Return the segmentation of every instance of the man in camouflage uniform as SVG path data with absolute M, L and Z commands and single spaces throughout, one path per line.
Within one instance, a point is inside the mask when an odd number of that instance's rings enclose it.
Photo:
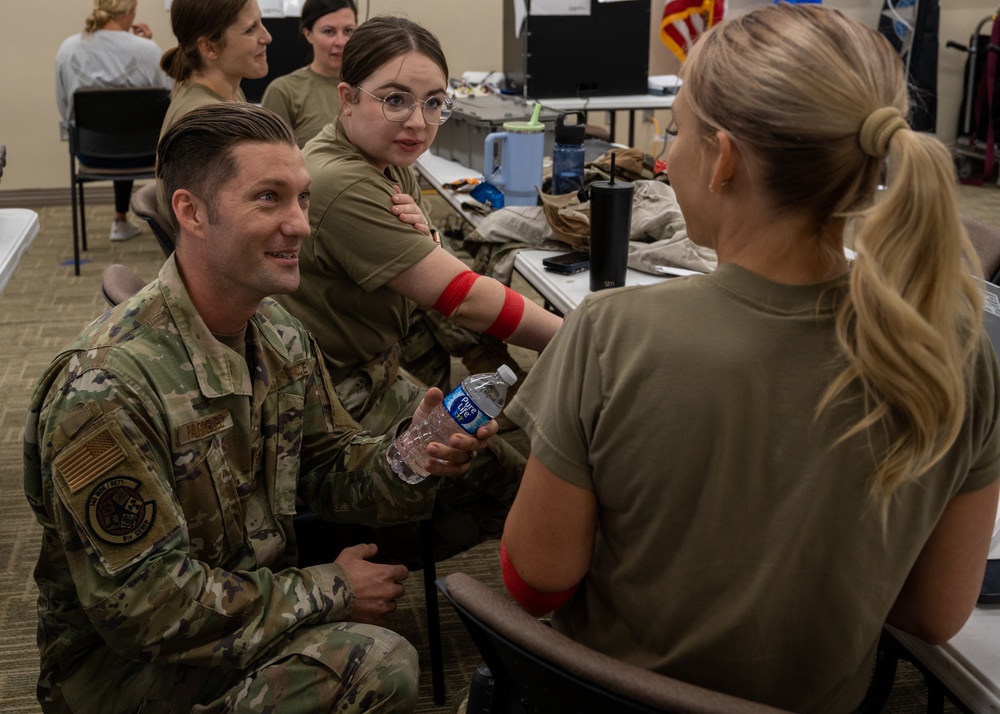
M 176 123 L 160 142 L 157 165 L 180 229 L 175 253 L 164 265 L 157 280 L 92 324 L 54 360 L 33 395 L 25 431 L 24 488 L 44 534 L 35 576 L 39 588 L 40 702 L 45 712 L 242 712 L 413 711 L 417 687 L 417 654 L 407 641 L 380 626 L 404 591 L 406 567 L 373 563 L 374 545 L 347 547 L 334 562 L 299 569 L 293 519 L 299 499 L 314 512 L 335 521 L 379 525 L 425 518 L 463 479 L 430 479 L 414 487 L 394 477 L 384 458 L 390 439 L 370 436 L 342 410 L 308 333 L 267 295 L 294 289 L 298 282 L 297 249 L 307 235 L 308 176 L 291 130 L 274 114 L 246 103 L 220 103 L 193 111 Z M 497 430 L 494 422 L 474 436 L 458 435 L 436 446 L 435 476 L 464 476 L 473 453 Z M 436 389 L 422 401 L 413 418 L 422 418 L 441 399 Z

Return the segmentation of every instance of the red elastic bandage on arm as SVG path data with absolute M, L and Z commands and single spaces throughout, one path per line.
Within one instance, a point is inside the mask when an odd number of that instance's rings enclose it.
M 555 593 L 548 593 L 536 590 L 522 580 L 507 555 L 504 541 L 501 538 L 500 551 L 500 559 L 503 581 L 508 593 L 527 611 L 536 615 L 552 612 L 568 600 L 579 587 L 579 583 L 561 592 Z
M 525 308 L 524 298 L 518 293 L 503 285 L 505 292 L 505 299 L 500 312 L 493 324 L 484 332 L 502 341 L 506 341 L 514 332 L 520 324 Z
M 464 300 L 474 283 L 480 276 L 471 270 L 466 270 L 456 276 L 442 292 L 433 306 L 435 310 L 448 317 L 454 313 Z

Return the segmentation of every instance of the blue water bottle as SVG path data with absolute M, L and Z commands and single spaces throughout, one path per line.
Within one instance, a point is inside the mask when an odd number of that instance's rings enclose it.
M 553 176 L 551 193 L 555 195 L 574 193 L 582 189 L 584 184 L 584 160 L 585 115 L 581 112 L 560 113 L 555 128 L 555 142 L 553 150 Z M 565 118 L 574 114 L 577 118 L 577 124 L 565 124 Z

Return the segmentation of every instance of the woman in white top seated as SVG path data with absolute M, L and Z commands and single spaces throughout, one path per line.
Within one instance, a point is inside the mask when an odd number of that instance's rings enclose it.
M 78 89 L 112 87 L 154 87 L 171 88 L 172 81 L 159 67 L 161 50 L 152 40 L 152 33 L 148 25 L 135 22 L 138 0 L 94 0 L 94 9 L 86 20 L 84 32 L 67 38 L 59 48 L 56 58 L 56 100 L 64 126 L 73 120 L 73 95 Z M 109 236 L 112 241 L 128 240 L 142 230 L 127 220 L 133 180 L 114 181 L 115 201 L 115 215 Z M 153 159 L 144 157 L 138 162 L 117 162 L 113 164 L 90 157 L 80 157 L 83 164 L 97 168 L 127 168 L 151 164 Z

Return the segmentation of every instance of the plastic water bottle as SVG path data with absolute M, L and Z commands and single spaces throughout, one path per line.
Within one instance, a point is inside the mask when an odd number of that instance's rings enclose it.
M 413 425 L 395 440 L 387 452 L 387 459 L 394 472 L 405 482 L 413 484 L 423 481 L 429 474 L 426 466 L 432 457 L 428 456 L 426 448 L 433 441 L 447 445 L 452 434 L 463 431 L 474 435 L 478 429 L 500 414 L 505 402 L 508 387 L 516 382 L 517 377 L 509 366 L 501 365 L 497 371 L 467 376 L 421 423 Z
M 582 112 L 560 113 L 555 129 L 555 142 L 553 150 L 553 168 L 552 195 L 574 193 L 582 189 L 584 184 L 585 148 L 584 149 L 585 131 L 584 116 Z M 576 114 L 578 123 L 568 125 L 564 123 L 567 116 Z

